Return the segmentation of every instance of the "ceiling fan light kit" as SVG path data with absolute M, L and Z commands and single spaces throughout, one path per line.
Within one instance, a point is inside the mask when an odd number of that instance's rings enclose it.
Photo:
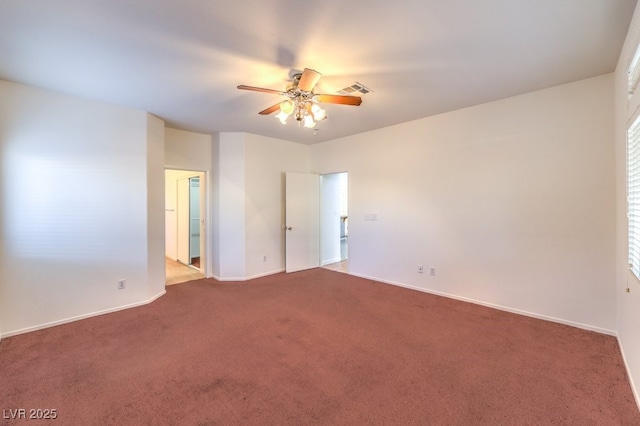
M 297 96 L 295 97 L 284 101 L 279 104 L 279 110 L 280 110 L 276 116 L 284 126 L 286 123 L 289 116 L 293 115 L 297 121 L 303 124 L 307 128 L 311 128 L 315 127 L 316 123 L 326 118 L 326 112 L 312 99 L 308 99 L 302 96 Z
M 318 103 L 330 103 L 357 106 L 361 105 L 361 98 L 354 96 L 319 94 L 314 94 L 314 89 L 322 74 L 314 70 L 306 68 L 302 73 L 295 74 L 284 92 L 275 90 L 243 85 L 237 86 L 238 89 L 277 94 L 288 97 L 288 99 L 270 107 L 260 112 L 259 115 L 268 115 L 274 112 L 278 111 L 275 117 L 279 119 L 282 124 L 286 124 L 288 117 L 293 115 L 297 122 L 307 128 L 314 128 L 318 122 L 327 118 L 326 112 Z

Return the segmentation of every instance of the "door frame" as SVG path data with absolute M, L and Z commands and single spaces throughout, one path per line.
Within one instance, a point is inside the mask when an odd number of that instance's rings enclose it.
M 200 271 L 207 278 L 209 270 L 209 257 L 211 254 L 208 249 L 210 236 L 209 231 L 211 228 L 211 198 L 209 188 L 209 172 L 205 170 L 191 169 L 185 169 L 168 166 L 164 167 L 165 172 L 164 176 L 165 186 L 165 225 L 166 227 L 167 215 L 172 209 L 167 204 L 168 200 L 166 198 L 167 172 L 175 172 L 181 176 L 175 178 L 176 184 L 179 179 L 200 176 L 200 218 L 201 222 L 200 245 Z M 164 252 L 166 257 L 167 249 L 167 237 L 165 234 L 164 245 Z M 175 224 L 177 232 L 177 218 Z
M 337 171 L 336 172 L 332 172 L 320 174 L 320 257 L 320 265 L 324 266 L 335 262 L 331 261 L 324 260 L 325 239 L 323 229 L 323 224 L 327 219 L 325 215 L 327 214 L 324 208 L 324 203 L 326 203 L 326 199 L 324 195 L 324 177 L 328 176 L 345 174 L 347 179 L 347 195 L 346 204 L 347 216 L 349 211 L 350 189 L 349 171 Z M 350 249 L 347 243 L 347 253 L 346 260 L 348 260 L 350 256 Z M 339 200 L 337 204 L 340 204 Z

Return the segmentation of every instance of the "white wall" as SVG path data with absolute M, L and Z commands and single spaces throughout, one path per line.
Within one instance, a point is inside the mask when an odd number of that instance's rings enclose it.
M 147 187 L 147 239 L 148 289 L 148 299 L 160 294 L 164 294 L 166 281 L 164 253 L 163 248 L 165 238 L 164 229 L 164 135 L 165 128 L 164 121 L 150 114 L 147 114 L 147 147 L 146 151 L 147 171 L 146 181 Z
M 163 250 L 151 246 L 163 238 L 161 225 L 159 234 L 150 234 L 162 220 L 162 187 L 153 181 L 162 167 L 161 121 L 144 112 L 81 99 L 0 80 L 0 152 L 1 164 L 0 193 L 2 197 L 0 297 L 1 334 L 8 335 L 147 302 L 164 293 L 164 267 L 159 268 Z M 117 290 L 118 279 L 126 279 L 126 290 Z
M 611 333 L 615 328 L 614 257 L 615 209 L 614 186 L 612 74 L 590 79 L 311 146 L 312 171 L 322 173 L 349 171 L 349 270 L 354 274 L 474 301 Z M 424 265 L 426 274 L 417 274 L 417 266 Z M 436 267 L 435 277 L 428 274 L 430 267 Z M 372 213 L 378 220 L 363 220 Z
M 615 73 L 615 147 L 616 169 L 616 216 L 617 220 L 616 235 L 616 278 L 615 295 L 617 299 L 617 331 L 620 344 L 637 402 L 640 407 L 640 285 L 628 270 L 627 219 L 626 214 L 626 136 L 627 120 L 640 100 L 640 94 L 636 94 L 628 107 L 629 99 L 627 92 L 627 72 L 628 62 L 633 53 L 640 34 L 640 9 L 636 8 L 622 52 Z M 628 284 L 631 293 L 625 291 Z
M 218 149 L 216 157 L 218 174 L 217 179 L 217 192 L 219 199 L 214 202 L 218 220 L 214 234 L 216 259 L 217 271 L 216 278 L 230 280 L 241 280 L 246 278 L 246 259 L 245 198 L 245 146 L 243 133 L 220 133 L 218 137 Z
M 217 173 L 214 178 L 215 209 L 214 224 L 215 278 L 222 280 L 244 280 L 270 274 L 284 270 L 284 173 L 288 171 L 309 171 L 309 150 L 307 146 L 290 142 L 251 134 L 221 132 L 214 141 Z
M 246 266 L 245 277 L 250 278 L 283 271 L 285 267 L 285 246 L 284 241 L 285 205 L 284 176 L 285 172 L 309 172 L 309 146 L 250 134 L 244 134 L 245 154 L 244 174 L 245 194 L 244 202 L 246 234 Z M 267 256 L 267 261 L 262 260 Z
M 192 170 L 206 172 L 211 170 L 214 158 L 213 153 L 213 144 L 211 135 L 169 128 L 165 128 L 165 168 L 170 169 Z

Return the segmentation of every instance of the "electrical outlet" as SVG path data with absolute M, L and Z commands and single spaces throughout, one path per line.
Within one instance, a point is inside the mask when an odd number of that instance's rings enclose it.
M 436 275 L 436 271 L 435 267 L 431 267 L 430 270 L 430 274 L 431 276 L 435 276 Z
M 424 269 L 422 265 L 419 265 L 418 268 L 418 273 L 422 274 L 423 272 L 424 274 Z
M 119 280 L 118 281 L 118 289 L 125 289 L 126 287 L 126 281 L 123 279 Z
M 264 255 L 263 258 L 263 262 L 267 262 L 267 255 Z

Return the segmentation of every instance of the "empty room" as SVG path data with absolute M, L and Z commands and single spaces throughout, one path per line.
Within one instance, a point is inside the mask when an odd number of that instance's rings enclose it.
M 3 0 L 0 6 L 0 425 L 17 425 L 37 421 L 69 425 L 138 424 L 237 424 L 640 425 L 640 13 L 634 0 L 470 0 L 344 1 L 302 2 L 280 0 L 250 1 Z

